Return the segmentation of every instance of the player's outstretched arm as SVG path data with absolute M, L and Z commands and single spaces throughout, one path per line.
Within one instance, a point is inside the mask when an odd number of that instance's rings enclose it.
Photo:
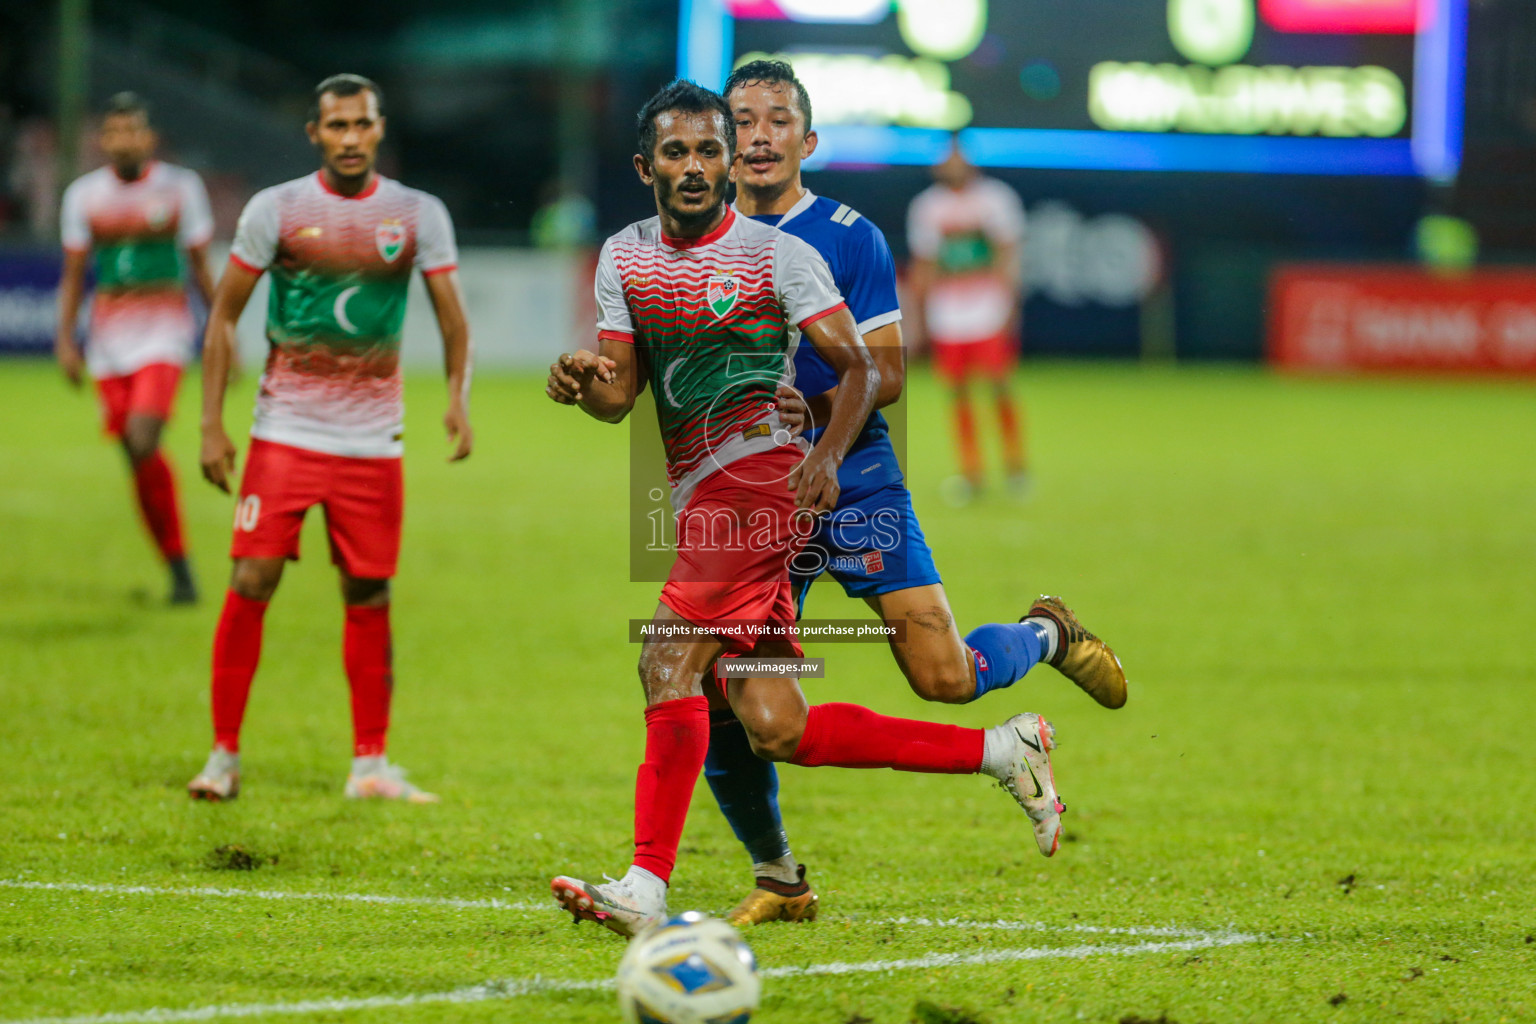
M 205 479 L 225 492 L 230 493 L 229 477 L 235 466 L 235 449 L 224 428 L 222 415 L 229 374 L 236 348 L 236 325 L 261 274 L 231 260 L 215 289 L 208 320 L 203 352 L 203 404 L 202 408 L 200 464 Z
M 456 442 L 448 461 L 461 461 L 470 455 L 473 443 L 473 436 L 468 410 L 472 366 L 470 334 L 457 272 L 449 270 L 427 275 L 425 280 L 443 340 L 449 404 L 443 420 L 450 439 Z
M 559 404 L 577 405 L 594 418 L 610 423 L 619 423 L 628 415 L 644 386 L 633 344 L 606 338 L 601 341 L 599 354 L 585 349 L 562 355 L 551 365 L 545 393 Z
M 789 484 L 796 492 L 797 506 L 820 512 L 835 508 L 839 492 L 837 473 L 843 459 L 870 415 L 880 386 L 880 373 L 847 308 L 809 323 L 803 329 L 806 337 L 838 375 L 839 382 L 825 430 L 810 454 L 791 475 Z
M 86 263 L 89 253 L 85 250 L 66 249 L 64 253 L 63 270 L 58 295 L 58 324 L 55 343 L 55 353 L 64 376 L 73 385 L 78 387 L 82 381 L 84 363 L 80 348 L 75 338 L 78 311 L 83 292 Z

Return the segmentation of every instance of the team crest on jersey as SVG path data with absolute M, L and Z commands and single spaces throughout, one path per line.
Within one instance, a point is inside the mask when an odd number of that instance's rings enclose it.
M 145 209 L 144 215 L 147 224 L 153 230 L 159 230 L 167 225 L 171 216 L 171 210 L 170 205 L 162 201 L 153 201 Z
M 404 247 L 406 236 L 405 226 L 399 221 L 391 219 L 380 223 L 376 230 L 376 243 L 379 254 L 385 262 L 392 263 L 400 254 Z
M 735 307 L 741 285 L 736 277 L 728 275 L 712 275 L 707 279 L 706 292 L 706 302 L 717 319 L 722 319 Z

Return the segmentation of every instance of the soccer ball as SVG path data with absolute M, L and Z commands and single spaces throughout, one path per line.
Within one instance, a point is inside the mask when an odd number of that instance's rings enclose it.
M 695 911 L 677 915 L 632 940 L 617 970 L 617 991 L 624 1019 L 629 1024 L 746 1024 L 759 1003 L 760 985 L 753 954 L 737 932 L 730 924 Z

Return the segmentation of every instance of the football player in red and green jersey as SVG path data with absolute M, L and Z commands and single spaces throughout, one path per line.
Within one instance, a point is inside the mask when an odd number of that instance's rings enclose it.
M 373 169 L 385 124 L 381 91 L 359 75 L 337 75 L 320 82 L 307 132 L 323 158 L 319 172 L 258 192 L 243 212 L 228 267 L 215 295 L 206 342 L 201 464 L 206 479 L 227 492 L 236 452 L 222 425 L 226 366 L 234 347 L 236 323 L 262 273 L 270 272 L 272 289 L 267 318 L 269 353 L 258 396 L 250 446 L 235 513 L 230 587 L 214 639 L 212 686 L 214 748 L 204 768 L 188 785 L 192 797 L 223 801 L 239 793 L 239 731 L 260 652 L 263 617 L 288 561 L 298 559 L 301 523 L 309 507 L 322 506 L 345 605 L 343 658 L 352 696 L 354 755 L 346 796 L 432 802 L 437 798 L 411 784 L 384 753 L 393 684 L 389 603 L 399 550 L 403 499 L 401 470 L 403 413 L 399 350 L 408 286 L 413 270 L 421 270 L 444 340 L 449 396 L 445 427 L 456 443 L 451 460 L 468 457 L 472 439 L 468 416 L 469 335 L 456 273 L 456 251 L 449 214 L 437 198 L 383 177 Z
M 603 885 L 561 875 L 551 882 L 555 898 L 573 915 L 630 936 L 666 917 L 666 895 L 691 794 L 705 761 L 711 704 L 740 718 L 758 757 L 808 766 L 838 766 L 955 774 L 987 773 L 1003 782 L 1055 848 L 1060 813 L 1050 769 L 1051 728 L 1039 715 L 1021 714 L 988 731 L 893 718 L 848 703 L 808 706 L 794 676 L 734 677 L 717 686 L 709 666 L 724 652 L 785 659 L 804 656 L 795 637 L 789 566 L 810 531 L 807 517 L 835 508 L 839 494 L 838 467 L 871 414 L 880 376 L 824 261 L 806 241 L 736 213 L 724 202 L 737 144 L 732 114 L 723 97 L 683 80 L 661 90 L 640 110 L 637 173 L 653 190 L 658 216 L 632 225 L 605 242 L 595 278 L 600 350 L 563 355 L 551 368 L 546 394 L 608 423 L 624 420 L 647 383 L 654 391 L 677 518 L 678 552 L 640 656 L 639 671 L 646 696 L 647 749 L 636 782 L 634 858 L 624 878 Z M 809 453 L 795 444 L 777 409 L 776 389 L 793 381 L 793 355 L 803 336 L 826 360 L 838 380 L 828 422 Z
M 95 380 L 106 432 L 120 441 L 130 463 L 142 517 L 171 575 L 171 603 L 195 603 L 198 593 L 188 561 L 174 473 L 158 442 L 172 411 L 181 371 L 192 355 L 195 329 L 184 282 L 188 275 L 206 300 L 214 292 L 205 254 L 214 229 L 207 193 L 196 172 L 153 159 L 156 140 L 145 101 L 130 92 L 114 95 L 101 121 L 100 144 L 110 163 L 77 179 L 64 193 L 61 221 L 64 261 L 55 352 L 66 377 L 77 386 L 85 368 Z M 93 263 L 95 282 L 88 342 L 83 357 L 76 339 L 77 316 L 89 260 Z

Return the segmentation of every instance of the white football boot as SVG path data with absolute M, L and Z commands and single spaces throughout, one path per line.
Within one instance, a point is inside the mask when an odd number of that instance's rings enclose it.
M 233 800 L 238 796 L 240 789 L 240 763 L 239 754 L 230 752 L 220 747 L 215 747 L 211 752 L 203 768 L 188 784 L 187 788 L 189 797 L 214 802 Z
M 605 875 L 608 880 L 605 884 L 594 884 L 566 876 L 558 876 L 551 881 L 551 890 L 558 903 L 578 921 L 585 920 L 598 923 L 625 937 L 632 937 L 668 919 L 664 886 L 638 886 L 630 884 L 629 879 L 615 880 Z
M 1005 756 L 995 759 L 991 772 L 1024 810 L 1031 820 L 1038 847 L 1043 856 L 1050 857 L 1058 850 L 1062 831 L 1060 816 L 1067 809 L 1058 799 L 1049 755 L 1056 745 L 1053 728 L 1040 714 L 1024 713 L 1015 716 L 989 732 L 1000 741 Z
M 440 799 L 437 795 L 423 790 L 405 779 L 405 769 L 389 762 L 384 755 L 365 757 L 355 757 L 344 791 L 347 799 L 375 799 L 398 800 L 419 804 L 438 803 Z

